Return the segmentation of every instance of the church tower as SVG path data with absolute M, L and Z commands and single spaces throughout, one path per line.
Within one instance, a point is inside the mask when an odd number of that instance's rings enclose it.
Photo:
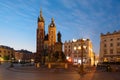
M 48 35 L 49 45 L 50 49 L 48 50 L 53 51 L 54 51 L 54 46 L 56 42 L 56 26 L 54 22 L 54 19 L 52 17 L 50 25 L 48 27 Z
M 44 19 L 42 15 L 42 11 L 40 11 L 40 16 L 38 17 L 38 21 L 37 34 L 37 52 L 35 52 L 39 55 L 41 55 L 43 52 L 44 48 L 44 44 L 45 32 L 45 28 L 44 27 L 45 23 Z

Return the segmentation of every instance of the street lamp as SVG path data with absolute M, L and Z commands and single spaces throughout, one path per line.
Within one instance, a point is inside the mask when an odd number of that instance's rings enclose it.
M 80 50 L 81 54 L 81 61 L 80 70 L 79 72 L 82 76 L 84 73 L 84 69 L 83 71 L 84 67 L 83 62 L 83 58 L 84 50 L 86 47 L 84 44 L 84 40 L 82 39 L 80 40 L 81 44 L 81 45 L 77 47 L 74 47 L 74 50 L 78 50 L 78 53 Z
M 12 53 L 11 55 L 11 63 L 10 67 L 14 67 L 13 63 L 14 59 L 14 57 Z
M 0 56 L 0 65 L 1 63 L 1 54 Z
M 95 60 L 96 62 L 95 56 L 95 52 L 94 55 L 94 67 L 95 65 Z
M 43 56 L 43 65 L 45 65 L 45 64 L 46 60 L 45 62 L 46 56 L 46 49 L 44 49 Z

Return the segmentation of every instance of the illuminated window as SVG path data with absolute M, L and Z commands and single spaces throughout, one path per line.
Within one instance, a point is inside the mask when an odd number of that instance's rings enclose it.
M 106 58 L 104 58 L 104 62 L 108 62 L 108 59 Z

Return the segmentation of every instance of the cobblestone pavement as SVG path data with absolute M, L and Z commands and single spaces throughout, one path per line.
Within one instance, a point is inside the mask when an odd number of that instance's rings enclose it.
M 76 72 L 74 68 L 64 69 L 48 69 L 43 67 L 41 68 L 36 68 L 32 66 L 21 66 L 19 65 L 12 68 L 9 68 L 9 65 L 11 64 L 7 63 L 5 64 L 1 64 L 0 67 L 0 80 L 120 80 L 120 72 L 102 72 L 93 70 L 93 71 L 88 72 L 84 75 L 80 76 L 82 75 L 79 75 L 77 71 Z

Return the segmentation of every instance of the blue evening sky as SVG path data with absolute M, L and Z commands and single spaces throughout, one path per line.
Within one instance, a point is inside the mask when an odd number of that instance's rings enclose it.
M 55 23 L 57 27 L 57 31 L 60 31 L 62 34 L 62 39 L 63 43 L 66 39 L 66 41 L 74 39 L 84 38 L 88 38 L 92 41 L 93 45 L 93 48 L 96 54 L 100 53 L 99 52 L 100 34 L 102 33 L 113 32 L 115 29 L 116 31 L 120 30 L 120 0 L 0 0 L 0 45 L 4 45 L 12 47 L 17 50 L 20 49 L 26 49 L 31 51 L 34 52 L 36 51 L 36 35 L 37 23 L 37 19 L 40 13 L 40 8 L 42 8 L 43 15 L 45 20 L 45 24 L 46 32 L 47 34 L 48 29 L 48 25 L 50 24 L 52 16 L 55 20 Z

